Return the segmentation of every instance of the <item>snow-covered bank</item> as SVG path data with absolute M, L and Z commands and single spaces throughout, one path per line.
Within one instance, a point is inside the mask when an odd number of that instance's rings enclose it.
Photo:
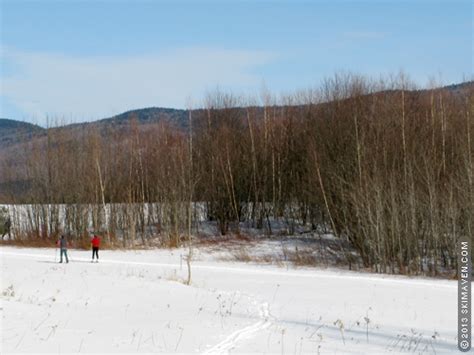
M 189 288 L 178 281 L 186 275 L 186 267 L 181 262 L 181 250 L 119 251 L 102 251 L 100 264 L 90 264 L 90 252 L 70 250 L 71 263 L 55 264 L 55 249 L 29 249 L 1 247 L 2 352 L 146 352 L 225 353 L 229 352 L 284 353 L 323 353 L 451 353 L 456 351 L 456 285 L 455 281 L 385 276 L 315 269 L 292 269 L 219 261 L 203 252 L 193 264 L 193 284 Z

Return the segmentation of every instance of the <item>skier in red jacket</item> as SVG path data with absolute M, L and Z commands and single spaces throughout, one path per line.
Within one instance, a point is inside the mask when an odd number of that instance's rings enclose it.
M 98 253 L 100 245 L 100 237 L 94 234 L 92 240 L 91 238 L 92 252 L 92 263 L 94 260 L 94 255 L 95 255 L 97 259 L 96 262 L 98 262 L 99 257 Z

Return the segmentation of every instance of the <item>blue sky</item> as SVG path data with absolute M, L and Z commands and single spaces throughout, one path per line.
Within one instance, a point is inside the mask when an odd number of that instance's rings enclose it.
M 258 95 L 264 86 L 274 93 L 285 93 L 318 85 L 321 80 L 339 71 L 348 71 L 372 76 L 395 74 L 402 70 L 420 85 L 425 85 L 431 77 L 445 84 L 462 81 L 464 77 L 472 77 L 473 61 L 473 10 L 471 1 L 179 1 L 42 1 L 0 0 L 1 7 L 0 88 L 0 116 L 45 124 L 47 116 L 52 120 L 81 121 L 106 117 L 134 108 L 157 106 L 182 108 L 192 101 L 196 107 L 202 103 L 206 93 L 218 87 L 238 93 Z

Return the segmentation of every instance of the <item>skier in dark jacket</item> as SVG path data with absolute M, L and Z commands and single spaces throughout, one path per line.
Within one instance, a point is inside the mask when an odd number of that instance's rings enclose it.
M 63 261 L 63 254 L 64 254 L 66 261 L 66 263 L 68 263 L 67 246 L 67 241 L 64 235 L 63 234 L 59 240 L 58 240 L 57 244 L 60 249 L 60 263 L 64 262 Z
M 2 241 L 4 237 L 7 233 L 9 239 L 11 239 L 10 231 L 11 227 L 11 221 L 10 217 L 8 217 L 4 224 L 4 232 L 2 236 Z
M 94 257 L 95 255 L 97 259 L 96 261 L 97 263 L 99 259 L 98 250 L 99 252 L 100 242 L 100 237 L 94 234 L 92 240 L 91 238 L 92 252 L 92 262 L 94 261 Z

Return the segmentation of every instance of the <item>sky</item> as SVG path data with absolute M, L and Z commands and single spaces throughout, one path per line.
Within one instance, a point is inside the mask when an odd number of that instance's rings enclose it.
M 217 89 L 238 94 L 258 96 L 264 88 L 278 95 L 316 86 L 323 80 L 339 72 L 350 72 L 375 77 L 403 72 L 422 87 L 432 78 L 443 84 L 457 83 L 473 76 L 473 6 L 471 0 L 431 1 L 426 0 L 372 1 L 159 1 L 131 0 L 47 1 L 0 0 L 0 117 L 32 122 L 42 125 L 54 120 L 72 122 L 89 121 L 112 116 L 128 110 L 153 106 L 179 108 L 202 106 L 207 93 Z

